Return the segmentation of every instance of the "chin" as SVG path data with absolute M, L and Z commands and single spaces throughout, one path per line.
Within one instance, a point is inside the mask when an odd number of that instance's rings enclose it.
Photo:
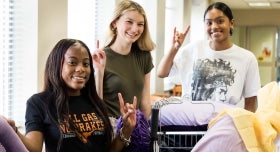
M 210 39 L 214 42 L 221 42 L 223 39 L 215 37 L 213 37 Z
M 80 90 L 84 88 L 84 85 L 80 85 L 82 86 L 76 86 L 70 87 L 74 90 Z

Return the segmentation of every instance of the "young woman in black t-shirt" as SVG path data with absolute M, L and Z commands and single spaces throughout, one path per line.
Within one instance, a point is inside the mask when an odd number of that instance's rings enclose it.
M 125 104 L 121 95 L 119 93 L 120 105 L 120 110 L 124 124 L 120 134 L 112 139 L 112 127 L 109 120 L 106 107 L 97 94 L 95 86 L 94 72 L 91 55 L 88 47 L 82 41 L 73 39 L 61 39 L 55 46 L 47 59 L 45 71 L 44 87 L 43 91 L 30 97 L 27 102 L 26 117 L 26 136 L 17 131 L 13 120 L 7 120 L 15 130 L 28 150 L 31 151 L 42 151 L 44 142 L 46 151 L 77 151 L 81 152 L 96 151 L 100 152 L 115 151 L 113 152 L 121 151 L 123 147 L 129 143 L 129 138 L 136 124 L 136 98 L 134 98 L 133 104 Z

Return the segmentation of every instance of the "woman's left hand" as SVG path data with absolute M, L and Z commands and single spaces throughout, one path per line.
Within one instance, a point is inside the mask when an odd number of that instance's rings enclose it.
M 172 46 L 177 49 L 179 49 L 184 41 L 187 34 L 189 32 L 190 26 L 188 25 L 185 30 L 183 33 L 182 31 L 182 33 L 176 30 L 176 26 L 174 29 L 174 32 L 173 37 Z
M 124 132 L 128 133 L 125 135 L 129 136 L 131 135 L 136 125 L 136 110 L 137 98 L 134 96 L 133 104 L 129 104 L 129 103 L 124 104 L 124 101 L 122 97 L 121 93 L 118 93 L 119 100 L 120 104 L 120 112 L 122 117 L 123 123 L 123 130 L 125 130 Z

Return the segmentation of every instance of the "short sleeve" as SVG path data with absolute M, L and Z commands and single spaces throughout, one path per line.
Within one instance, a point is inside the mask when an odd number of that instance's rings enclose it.
M 29 131 L 34 131 L 34 130 L 43 132 L 44 124 L 43 122 L 45 117 L 44 110 L 45 112 L 43 105 L 43 101 L 36 95 L 34 95 L 28 99 L 26 109 L 26 113 L 25 117 L 26 121 L 25 123 L 26 129 L 26 133 L 31 132 Z
M 257 96 L 258 90 L 259 90 L 261 86 L 260 81 L 260 76 L 259 72 L 258 63 L 254 55 L 253 54 L 250 60 L 252 61 L 250 62 L 249 63 L 248 68 L 246 76 L 245 84 L 244 89 L 244 96 L 245 98 L 255 96 Z
M 145 55 L 144 61 L 145 59 L 144 65 L 145 63 L 144 70 L 145 75 L 146 74 L 150 72 L 154 67 L 152 60 L 152 57 L 150 52 L 145 52 L 144 55 L 145 53 L 144 57 Z

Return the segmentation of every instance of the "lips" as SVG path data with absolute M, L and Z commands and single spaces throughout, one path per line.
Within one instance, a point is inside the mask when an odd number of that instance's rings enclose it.
M 86 80 L 86 76 L 74 76 L 71 78 L 79 82 L 84 82 Z
M 127 36 L 131 38 L 134 38 L 138 36 L 138 34 L 133 34 L 127 33 Z
M 215 37 L 222 35 L 222 32 L 221 31 L 217 31 L 215 32 L 211 32 L 211 34 L 214 38 Z

